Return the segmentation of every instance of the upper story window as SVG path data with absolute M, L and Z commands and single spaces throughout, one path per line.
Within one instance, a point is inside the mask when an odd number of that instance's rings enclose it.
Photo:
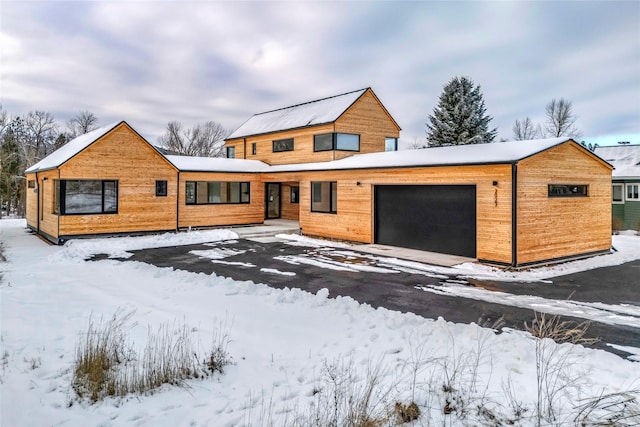
M 385 151 L 397 151 L 398 149 L 398 138 L 394 138 L 388 137 L 386 138 L 385 139 Z
M 640 184 L 626 184 L 627 191 L 626 192 L 626 200 L 640 200 Z
M 548 197 L 588 197 L 588 185 L 562 184 L 548 184 Z
M 187 205 L 198 204 L 246 204 L 250 203 L 250 182 L 244 182 L 203 181 L 187 181 L 185 189 L 185 201 Z
M 336 133 L 324 134 L 314 135 L 314 152 L 335 150 L 346 151 L 360 151 L 360 135 L 356 134 Z
M 93 214 L 118 213 L 118 181 L 112 180 L 56 180 L 54 194 L 54 213 L 62 215 L 79 214 Z
M 294 139 L 292 138 L 287 138 L 289 139 L 275 140 L 273 142 L 273 152 L 278 152 L 293 151 L 294 149 Z
M 229 158 L 235 158 L 235 146 L 228 146 L 230 147 L 226 147 L 226 157 Z
M 36 186 L 36 181 L 34 180 L 29 180 L 28 183 L 28 188 L 35 188 Z

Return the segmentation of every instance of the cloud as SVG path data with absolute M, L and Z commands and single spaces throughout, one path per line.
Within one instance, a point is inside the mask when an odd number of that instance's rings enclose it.
M 15 115 L 37 108 L 52 111 L 62 123 L 81 109 L 93 111 L 103 123 L 124 118 L 154 143 L 170 120 L 181 120 L 186 126 L 213 119 L 232 129 L 256 113 L 371 86 L 402 127 L 404 140 L 423 137 L 427 115 L 432 113 L 444 85 L 455 75 L 469 76 L 483 88 L 487 109 L 502 137 L 509 138 L 514 120 L 528 115 L 535 121 L 542 121 L 546 102 L 561 97 L 571 100 L 585 137 L 611 133 L 640 134 L 640 3 L 634 2 L 320 2 L 54 2 L 4 2 L 1 19 L 0 82 L 3 107 Z

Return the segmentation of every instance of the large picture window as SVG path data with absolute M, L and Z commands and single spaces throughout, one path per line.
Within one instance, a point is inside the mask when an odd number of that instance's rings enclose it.
M 333 213 L 337 213 L 337 182 L 312 182 L 311 185 L 312 189 L 311 206 L 311 212 Z
M 588 185 L 562 184 L 548 184 L 548 197 L 588 197 Z
M 62 215 L 85 214 L 109 214 L 118 212 L 118 181 L 112 180 L 55 180 L 54 213 Z
M 186 204 L 246 204 L 250 203 L 250 182 L 204 181 L 187 181 L 185 189 L 186 199 Z
M 293 151 L 294 149 L 294 141 L 293 137 L 288 139 L 276 140 L 273 141 L 273 152 L 278 152 Z
M 346 151 L 360 151 L 360 135 L 355 134 L 337 133 L 324 134 L 314 135 L 314 152 L 335 150 Z

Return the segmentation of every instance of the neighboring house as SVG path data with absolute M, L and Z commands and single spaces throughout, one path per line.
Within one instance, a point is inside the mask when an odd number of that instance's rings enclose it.
M 262 135 L 254 157 L 260 157 L 260 147 L 267 149 L 264 159 L 233 159 L 163 156 L 124 122 L 79 137 L 28 170 L 28 226 L 57 243 L 74 236 L 261 223 L 268 218 L 296 219 L 303 234 L 368 243 L 376 243 L 465 256 L 491 263 L 519 267 L 532 264 L 608 252 L 611 246 L 611 165 L 569 138 L 562 138 L 385 152 L 385 140 L 397 138 L 398 127 L 369 89 L 305 104 L 322 123 L 305 128 L 283 129 Z M 361 125 L 359 150 L 379 151 L 362 155 L 341 151 L 340 136 L 344 130 L 340 117 L 350 117 L 351 132 Z M 294 141 L 294 154 L 271 149 L 288 134 Z M 366 132 L 371 121 L 359 108 L 368 104 L 368 109 L 385 130 Z M 244 157 L 245 137 L 251 148 L 252 136 L 245 136 L 235 148 Z M 288 111 L 297 124 L 302 112 Z M 324 102 L 330 113 L 323 115 L 318 106 Z M 331 134 L 330 143 L 314 136 Z M 158 188 L 166 188 L 166 196 L 158 195 Z M 314 152 L 313 147 L 332 149 Z
M 355 154 L 397 150 L 397 143 L 401 129 L 371 89 L 367 88 L 351 92 L 293 106 L 254 115 L 229 136 L 225 141 L 227 158 L 260 160 L 272 165 L 336 160 Z
M 614 230 L 626 230 L 628 229 L 640 231 L 640 145 L 616 145 L 618 146 L 596 147 L 595 153 L 614 166 L 614 170 L 612 174 L 612 218 Z

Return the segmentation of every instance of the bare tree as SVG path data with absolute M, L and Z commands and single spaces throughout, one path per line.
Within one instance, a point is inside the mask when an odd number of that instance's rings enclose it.
M 414 137 L 409 145 L 409 149 L 421 149 L 426 148 L 428 147 L 428 143 L 425 138 Z
M 574 125 L 578 117 L 572 112 L 572 103 L 564 98 L 557 100 L 554 98 L 545 106 L 545 117 L 546 115 L 545 130 L 546 136 L 551 137 L 555 137 L 566 136 L 574 138 L 579 138 L 582 134 Z
M 209 121 L 203 124 L 196 124 L 193 128 L 183 129 L 182 124 L 177 121 L 172 121 L 167 124 L 166 132 L 158 140 L 158 144 L 168 150 L 182 155 L 208 157 L 224 157 L 224 139 L 228 136 L 230 132 L 220 124 L 213 121 Z
M 515 140 L 531 140 L 537 138 L 539 134 L 531 119 L 527 116 L 522 120 L 516 120 L 512 128 Z
M 96 129 L 97 127 L 98 118 L 92 113 L 86 110 L 83 110 L 67 121 L 67 127 L 69 130 L 69 140 L 79 136 Z
M 25 146 L 24 151 L 27 157 L 26 164 L 30 165 L 41 159 L 53 151 L 55 140 L 58 135 L 58 126 L 52 114 L 44 111 L 36 110 L 28 113 L 25 119 L 25 126 L 27 134 L 27 138 L 24 142 Z

